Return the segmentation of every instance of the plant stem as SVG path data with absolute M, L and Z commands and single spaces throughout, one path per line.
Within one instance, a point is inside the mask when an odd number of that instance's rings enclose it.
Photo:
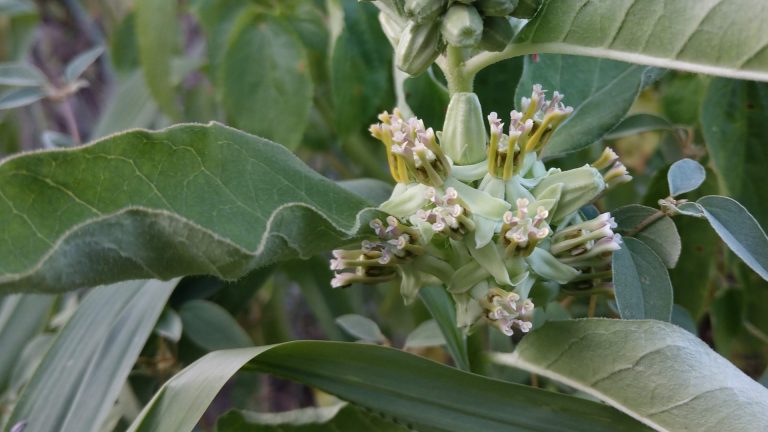
M 67 129 L 69 134 L 73 140 L 76 146 L 82 144 L 81 137 L 78 128 L 75 116 L 69 98 L 65 98 L 62 102 L 62 111 Z
M 447 62 L 443 70 L 447 80 L 450 95 L 461 92 L 472 92 L 475 74 L 471 73 L 467 73 L 464 63 L 464 55 L 462 49 L 449 45 L 446 50 L 447 58 Z
M 464 71 L 468 76 L 474 76 L 486 67 L 501 61 L 514 57 L 534 53 L 529 44 L 520 44 L 510 43 L 503 51 L 497 52 L 483 52 L 466 61 Z
M 595 314 L 597 303 L 597 295 L 594 294 L 590 296 L 589 301 L 588 312 L 587 314 L 588 318 L 592 318 L 596 315 Z

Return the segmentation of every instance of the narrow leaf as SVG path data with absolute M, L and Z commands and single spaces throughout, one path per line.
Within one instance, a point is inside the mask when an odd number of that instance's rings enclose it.
M 614 252 L 612 260 L 614 285 L 617 305 L 622 318 L 627 319 L 655 319 L 669 322 L 671 318 L 673 303 L 673 290 L 667 270 L 661 260 L 652 249 L 636 238 L 624 238 L 624 244 L 620 250 Z
M 646 132 L 668 130 L 674 129 L 674 125 L 665 119 L 656 115 L 644 113 L 631 115 L 626 117 L 607 134 L 605 135 L 605 139 L 613 140 Z
M 532 372 L 563 383 L 594 396 L 619 409 L 659 431 L 693 430 L 702 432 L 737 431 L 755 431 L 768 429 L 768 390 L 750 378 L 692 334 L 672 324 L 655 321 L 632 321 L 597 319 L 552 322 L 526 336 L 513 354 L 498 354 L 494 357 L 497 362 Z
M 79 78 L 87 69 L 92 64 L 103 54 L 105 48 L 98 46 L 82 53 L 77 56 L 66 65 L 64 76 L 67 82 L 73 82 Z
M 48 295 L 26 294 L 6 296 L 0 300 L 0 351 L 0 394 L 6 388 L 14 368 L 18 361 L 20 354 L 31 339 L 42 331 L 48 319 L 51 308 L 56 297 Z
M 348 314 L 336 318 L 336 323 L 348 333 L 353 336 L 363 341 L 377 343 L 383 343 L 387 342 L 387 338 L 382 333 L 377 324 L 369 318 L 355 314 Z
M 178 312 L 183 325 L 183 334 L 198 346 L 210 351 L 232 348 L 240 348 L 254 345 L 252 340 L 233 317 L 223 308 L 215 303 L 204 300 L 192 300 L 184 304 Z
M 674 197 L 697 189 L 704 181 L 706 177 L 706 172 L 703 166 L 695 161 L 687 158 L 678 161 L 672 164 L 668 172 L 668 180 L 670 195 Z
M 45 98 L 45 93 L 40 87 L 25 87 L 23 88 L 13 89 L 3 92 L 0 96 L 0 110 L 12 109 L 26 106 Z
M 176 103 L 172 75 L 171 62 L 177 47 L 177 2 L 173 0 L 136 0 L 135 5 L 135 16 L 136 34 L 138 39 L 139 57 L 147 86 L 163 112 L 172 118 L 179 118 L 179 111 Z
M 446 290 L 440 286 L 430 286 L 419 289 L 419 296 L 440 328 L 446 341 L 446 346 L 457 368 L 466 371 L 470 371 L 470 363 L 468 353 L 466 335 L 457 325 L 455 305 Z
M 0 66 L 0 85 L 7 86 L 34 87 L 42 87 L 46 82 L 46 76 L 34 66 L 23 63 L 2 63 Z

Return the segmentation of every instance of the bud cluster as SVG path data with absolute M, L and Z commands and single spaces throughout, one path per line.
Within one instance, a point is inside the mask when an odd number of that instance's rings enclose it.
M 399 110 L 379 115 L 380 122 L 371 127 L 371 134 L 385 145 L 390 171 L 397 184 L 389 200 L 381 204 L 380 210 L 390 214 L 385 223 L 378 219 L 370 223 L 375 237 L 364 241 L 356 250 L 335 250 L 330 269 L 337 272 L 331 285 L 341 287 L 356 283 L 375 283 L 399 280 L 401 292 L 406 301 L 412 301 L 421 285 L 442 283 L 454 298 L 458 324 L 469 330 L 486 321 L 510 336 L 514 329 L 527 333 L 534 306 L 527 296 L 536 281 L 552 281 L 563 285 L 598 271 L 604 275 L 612 253 L 620 248 L 621 240 L 612 230 L 617 226 L 608 212 L 586 221 L 578 211 L 599 197 L 609 185 L 630 179 L 616 154 L 608 148 L 594 164 L 565 171 L 546 168 L 540 158 L 541 151 L 557 128 L 573 111 L 563 104 L 563 95 L 555 91 L 549 100 L 540 85 L 534 85 L 531 96 L 521 100 L 521 111 L 511 111 L 508 129 L 495 112 L 487 116 L 490 131 L 487 135 L 481 107 L 475 93 L 455 93 L 442 132 L 436 133 L 417 118 L 404 118 Z

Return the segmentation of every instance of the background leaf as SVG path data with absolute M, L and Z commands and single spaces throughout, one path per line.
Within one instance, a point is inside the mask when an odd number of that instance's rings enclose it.
M 445 338 L 442 333 L 440 328 L 436 321 L 432 319 L 423 322 L 410 333 L 405 341 L 404 348 L 419 348 L 437 346 L 446 344 Z
M 635 232 L 640 225 L 658 212 L 656 209 L 640 205 L 632 205 L 625 206 L 611 212 L 618 226 L 618 231 L 623 235 L 630 233 L 636 238 L 652 249 L 669 269 L 675 267 L 681 254 L 681 240 L 674 223 L 670 217 L 663 216 L 640 231 Z
M 193 300 L 183 304 L 179 311 L 179 315 L 183 324 L 183 334 L 199 347 L 212 351 L 223 349 L 247 347 L 253 345 L 252 340 L 232 316 L 222 307 L 214 303 L 204 300 Z
M 46 76 L 34 66 L 23 63 L 2 63 L 0 66 L 0 85 L 7 86 L 23 86 L 38 87 L 44 85 L 46 82 Z
M 697 189 L 704 181 L 706 177 L 706 173 L 704 167 L 696 161 L 686 158 L 678 161 L 672 164 L 668 172 L 668 180 L 670 195 L 674 197 Z
M 526 370 L 558 381 L 599 398 L 657 430 L 736 431 L 756 431 L 768 428 L 768 390 L 747 376 L 693 335 L 675 325 L 654 321 L 633 321 L 598 319 L 551 322 L 525 337 L 513 354 L 499 354 L 494 357 L 497 362 Z
M 283 147 L 217 124 L 176 126 L 160 132 L 134 131 L 111 136 L 94 144 L 72 150 L 42 152 L 6 159 L 0 166 L 0 226 L 4 227 L 7 241 L 0 243 L 0 291 L 21 290 L 59 291 L 141 277 L 169 278 L 189 274 L 210 274 L 229 279 L 240 277 L 254 268 L 287 258 L 306 258 L 346 242 L 367 224 L 366 202 L 307 168 Z
M 363 341 L 377 343 L 386 343 L 387 339 L 382 333 L 377 324 L 369 318 L 355 314 L 348 314 L 336 318 L 336 323 L 351 335 Z
M 466 334 L 457 326 L 455 305 L 446 290 L 441 286 L 426 286 L 419 289 L 419 296 L 440 328 L 446 341 L 446 346 L 457 368 L 466 371 L 470 371 L 470 362 L 468 354 Z
M 177 2 L 173 0 L 135 0 L 136 13 L 135 24 L 138 41 L 139 57 L 146 83 L 151 93 L 164 113 L 172 118 L 180 118 L 172 78 L 171 61 L 177 47 Z
M 41 88 L 37 87 L 24 87 L 22 88 L 8 90 L 0 94 L 0 110 L 5 110 L 23 107 L 34 103 L 44 98 L 45 94 Z
M 318 408 L 306 408 L 280 413 L 264 413 L 241 411 L 233 411 L 221 417 L 217 423 L 217 432 L 328 432 L 351 431 L 402 432 L 409 431 L 404 427 L 352 405 L 342 403 L 336 405 Z
M 32 338 L 43 330 L 56 297 L 54 296 L 30 294 L 19 294 L 4 297 L 0 301 L 0 345 L 2 349 L 0 353 L 0 394 L 7 387 L 15 365 L 17 365 L 21 353 Z
M 103 54 L 104 48 L 100 46 L 88 50 L 78 55 L 66 65 L 64 76 L 68 82 L 73 82 L 79 78 L 87 69 L 91 65 Z
M 613 140 L 645 132 L 665 130 L 671 130 L 675 128 L 670 122 L 663 118 L 653 114 L 643 113 L 628 115 L 608 133 L 603 138 Z
M 667 270 L 659 257 L 654 253 L 652 249 L 636 238 L 625 238 L 621 249 L 614 252 L 612 257 L 613 277 L 617 305 L 622 319 L 655 319 L 665 321 L 670 321 L 673 304 L 673 291 Z

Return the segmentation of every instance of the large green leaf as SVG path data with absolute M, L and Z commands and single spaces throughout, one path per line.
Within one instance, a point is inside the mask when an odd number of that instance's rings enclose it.
M 640 240 L 626 236 L 621 249 L 614 252 L 612 257 L 613 277 L 617 305 L 622 318 L 627 319 L 656 319 L 666 321 L 671 319 L 673 304 L 673 290 L 668 273 L 662 261 L 654 251 Z
M 139 57 L 147 86 L 161 108 L 165 113 L 173 118 L 179 118 L 179 113 L 171 73 L 171 61 L 177 47 L 177 21 L 177 2 L 173 0 L 136 0 L 136 10 L 135 25 L 139 51 Z
M 54 430 L 64 432 L 81 432 L 98 431 L 114 403 L 176 283 L 149 280 L 125 282 L 95 289 L 86 298 L 56 339 L 21 396 L 10 418 L 8 427 L 21 423 L 26 425 L 25 432 L 46 432 Z
M 644 86 L 655 78 L 660 71 L 656 69 L 609 60 L 551 54 L 539 56 L 538 62 L 526 57 L 524 71 L 517 88 L 515 104 L 520 110 L 520 97 L 530 95 L 533 84 L 540 84 L 549 92 L 558 91 L 565 94 L 564 103 L 575 108 L 573 114 L 557 130 L 542 152 L 545 157 L 557 156 L 584 148 L 599 140 L 619 123 L 629 110 Z
M 17 364 L 20 353 L 33 337 L 43 330 L 56 296 L 29 294 L 18 294 L 8 296 L 0 299 L 0 348 L 0 394 L 6 388 L 12 371 Z
M 633 0 L 548 0 L 534 19 L 530 21 L 516 39 L 517 44 L 507 49 L 519 53 L 564 53 L 607 58 L 649 65 L 732 77 L 741 79 L 768 80 L 768 38 L 762 24 L 768 16 L 768 9 L 762 0 L 687 0 L 665 1 Z
M 233 125 L 247 131 L 278 142 L 290 148 L 297 147 L 303 135 L 312 101 L 313 87 L 306 52 L 299 38 L 287 23 L 280 19 L 269 15 L 255 14 L 246 10 L 236 21 L 216 78 L 221 92 L 222 103 Z
M 306 408 L 278 413 L 262 413 L 242 411 L 232 411 L 220 418 L 217 423 L 217 432 L 329 432 L 352 431 L 387 432 L 406 432 L 408 429 L 393 422 L 365 411 L 357 406 L 341 403 L 332 406 L 315 408 Z
M 207 125 L 180 125 L 159 132 L 133 131 L 109 137 L 88 146 L 72 150 L 43 152 L 6 159 L 0 166 L 0 226 L 4 226 L 0 250 L 0 292 L 32 290 L 54 292 L 128 279 L 153 277 L 163 279 L 190 274 L 212 274 L 225 279 L 239 278 L 250 270 L 283 259 L 297 257 L 306 258 L 348 241 L 366 226 L 366 201 L 310 170 L 282 146 L 214 123 Z
M 129 430 L 133 432 L 144 431 L 190 431 L 221 388 L 238 369 L 244 367 L 270 373 L 315 387 L 395 419 L 411 428 L 426 432 L 447 431 L 465 432 L 470 430 L 537 431 L 587 430 L 592 431 L 624 431 L 645 430 L 640 424 L 608 407 L 589 401 L 520 385 L 503 382 L 464 372 L 398 350 L 371 345 L 338 342 L 302 341 L 264 347 L 212 352 L 189 366 L 166 383 L 144 409 Z
M 525 337 L 514 353 L 495 355 L 496 361 L 519 368 L 556 380 L 593 395 L 659 431 L 753 431 L 768 430 L 768 390 L 747 376 L 693 335 L 675 325 L 654 321 L 632 321 L 597 319 L 551 322 Z

